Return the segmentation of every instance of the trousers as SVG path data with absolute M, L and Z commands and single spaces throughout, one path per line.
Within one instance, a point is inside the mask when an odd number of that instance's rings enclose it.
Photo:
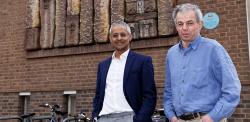
M 120 113 L 112 113 L 107 115 L 103 115 L 96 121 L 99 122 L 133 122 L 133 116 L 136 114 L 133 112 L 124 112 Z
M 178 118 L 178 122 L 202 122 L 201 117 L 203 117 L 199 115 L 198 117 L 197 117 L 193 120 L 183 120 Z M 227 122 L 227 118 L 223 118 L 218 122 Z

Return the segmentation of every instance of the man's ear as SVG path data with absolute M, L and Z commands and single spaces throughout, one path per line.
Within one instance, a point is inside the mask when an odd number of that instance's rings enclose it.
M 131 33 L 129 36 L 129 40 L 131 41 L 133 36 L 132 35 Z
M 202 28 L 204 23 L 204 21 L 200 21 L 199 26 L 199 32 Z
M 109 39 L 111 43 L 112 41 L 111 36 L 109 34 Z

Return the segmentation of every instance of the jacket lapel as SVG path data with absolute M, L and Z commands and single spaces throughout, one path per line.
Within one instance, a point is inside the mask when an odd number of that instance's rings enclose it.
M 102 80 L 102 84 L 101 87 L 102 85 L 102 90 L 105 90 L 106 82 L 107 74 L 111 63 L 112 57 L 111 57 L 107 59 L 103 66 Z
M 134 52 L 130 50 L 129 52 L 125 66 L 124 74 L 123 83 L 123 87 L 124 95 L 126 93 L 125 90 L 127 84 L 128 76 L 130 69 L 135 57 L 134 56 Z

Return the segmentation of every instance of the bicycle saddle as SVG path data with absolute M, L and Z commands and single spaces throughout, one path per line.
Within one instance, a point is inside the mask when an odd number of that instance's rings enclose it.
M 69 117 L 72 117 L 77 118 L 79 116 L 75 114 L 69 114 Z
M 27 113 L 29 114 L 25 114 L 21 115 L 22 118 L 26 118 L 37 114 L 33 113 Z
M 66 111 L 55 111 L 56 114 L 61 114 L 59 115 L 63 116 L 69 112 Z

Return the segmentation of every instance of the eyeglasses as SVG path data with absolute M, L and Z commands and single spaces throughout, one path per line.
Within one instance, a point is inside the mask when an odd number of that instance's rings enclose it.
M 114 38 L 118 38 L 119 36 L 119 35 L 123 38 L 127 36 L 128 35 L 130 34 L 123 33 L 117 34 L 119 33 L 114 33 L 116 34 L 110 35 Z

